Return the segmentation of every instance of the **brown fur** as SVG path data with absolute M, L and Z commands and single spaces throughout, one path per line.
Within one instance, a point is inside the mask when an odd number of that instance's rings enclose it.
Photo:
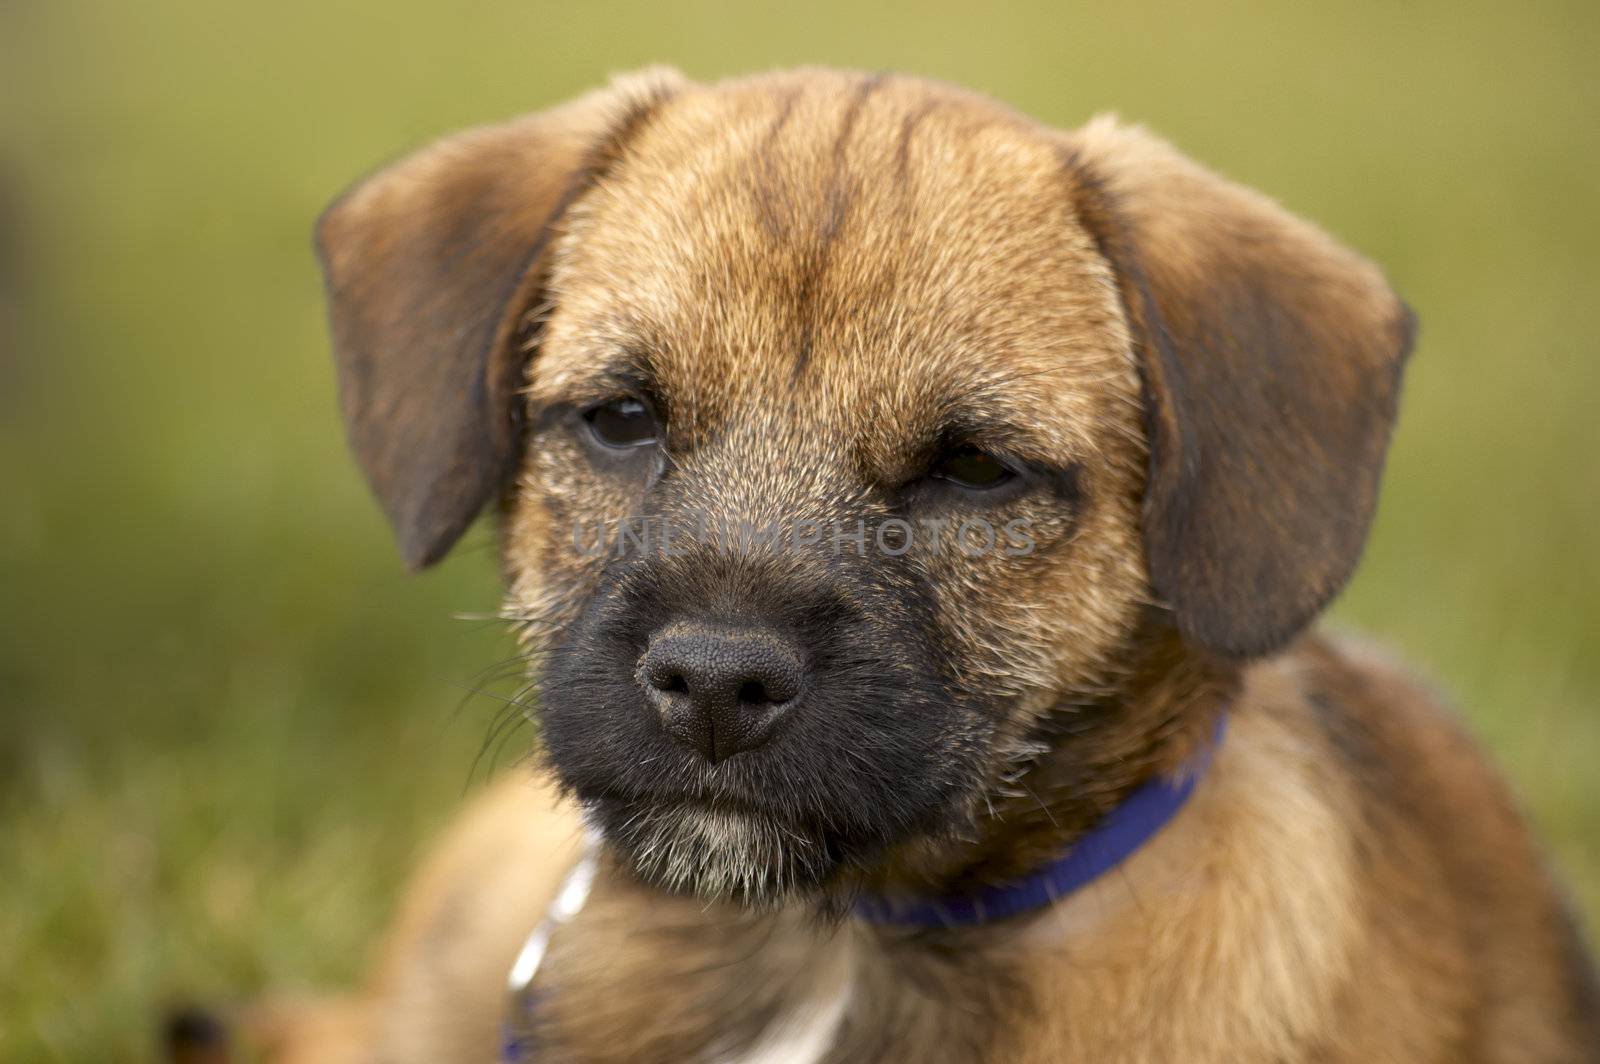
M 1057 134 L 963 92 L 913 79 L 803 71 L 700 88 L 660 71 L 546 114 L 463 135 L 383 171 L 336 205 L 320 226 L 352 442 L 412 564 L 433 561 L 498 490 L 511 615 L 536 658 L 574 624 L 607 572 L 569 540 L 573 520 L 615 521 L 640 505 L 633 483 L 593 474 L 563 412 L 609 398 L 628 375 L 649 375 L 664 412 L 673 483 L 699 509 L 755 520 L 887 515 L 894 487 L 914 481 L 951 418 L 975 425 L 992 448 L 1054 473 L 1004 511 L 1028 516 L 1038 547 L 1027 559 L 947 551 L 916 556 L 936 594 L 929 622 L 955 690 L 1005 709 L 951 726 L 951 749 L 982 749 L 976 783 L 961 790 L 945 827 L 908 833 L 876 861 L 736 905 L 728 891 L 759 852 L 742 821 L 694 820 L 693 864 L 654 867 L 609 851 L 590 906 L 557 934 L 540 975 L 540 1029 L 550 1060 L 672 1061 L 747 1051 L 807 1004 L 849 995 L 827 1059 L 845 1061 L 1582 1061 L 1600 1054 L 1592 974 L 1562 904 L 1502 786 L 1428 694 L 1373 656 L 1300 634 L 1354 567 L 1372 510 L 1412 325 L 1377 269 L 1273 204 L 1200 168 L 1148 134 L 1104 120 Z M 575 809 L 521 776 L 501 782 L 450 836 L 412 889 L 371 986 L 355 997 L 277 1024 L 285 1062 L 491 1060 L 511 961 L 571 861 Z M 1134 786 L 1185 759 L 1226 708 L 1230 733 L 1195 797 L 1172 824 L 1120 868 L 1040 914 L 970 930 L 909 933 L 820 918 L 863 887 L 899 894 L 944 892 L 1011 878 L 1064 848 Z

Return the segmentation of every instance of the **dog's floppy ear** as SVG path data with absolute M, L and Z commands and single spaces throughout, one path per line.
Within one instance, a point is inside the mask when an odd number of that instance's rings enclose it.
M 1145 381 L 1150 456 L 1142 522 L 1153 588 L 1174 613 L 1177 627 L 1191 642 L 1223 656 L 1241 659 L 1275 650 L 1299 632 L 1344 584 L 1358 559 L 1373 511 L 1414 320 L 1376 267 L 1264 197 L 1223 180 L 1144 131 L 1100 118 L 1065 139 L 1079 213 L 1118 277 Z
M 515 399 L 528 340 L 525 321 L 541 299 L 545 247 L 563 210 L 616 156 L 623 141 L 658 103 L 683 83 L 674 71 L 657 68 L 618 79 L 611 86 L 549 111 L 453 136 L 398 162 L 357 185 L 329 208 L 317 225 L 317 246 L 325 277 L 342 408 L 351 447 L 395 531 L 403 558 L 415 570 L 439 560 L 502 485 L 515 463 L 519 419 Z

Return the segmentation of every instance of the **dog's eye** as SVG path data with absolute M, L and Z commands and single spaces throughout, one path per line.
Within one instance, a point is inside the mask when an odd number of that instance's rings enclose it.
M 583 417 L 596 441 L 610 448 L 633 448 L 654 444 L 659 436 L 659 427 L 649 407 L 639 400 L 631 398 L 618 398 L 594 406 L 584 413 Z
M 972 490 L 986 490 L 999 487 L 1013 480 L 1016 474 L 998 459 L 975 447 L 961 446 L 947 453 L 937 460 L 930 470 L 930 476 Z

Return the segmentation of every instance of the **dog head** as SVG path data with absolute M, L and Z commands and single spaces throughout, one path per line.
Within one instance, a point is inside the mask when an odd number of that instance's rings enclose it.
M 918 80 L 805 70 L 702 88 L 655 70 L 553 111 L 454 137 L 378 173 L 333 206 L 319 226 L 349 438 L 412 566 L 433 563 L 486 504 L 499 501 L 510 604 L 540 662 L 540 733 L 554 770 L 642 876 L 669 887 L 760 902 L 858 880 L 904 855 L 944 853 L 1048 760 L 1054 797 L 1107 796 L 1181 729 L 1183 698 L 1165 698 L 1163 713 L 1134 712 L 1134 691 L 1197 661 L 1209 676 L 1293 639 L 1348 578 L 1366 533 L 1395 407 L 1410 318 L 1375 268 L 1269 202 L 1196 166 L 1150 135 L 1103 119 L 1071 134 L 1050 131 L 964 92 Z

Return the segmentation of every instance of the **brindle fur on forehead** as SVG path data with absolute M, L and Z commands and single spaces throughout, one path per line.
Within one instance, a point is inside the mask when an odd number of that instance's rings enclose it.
M 785 430 L 857 440 L 868 468 L 893 469 L 908 438 L 958 411 L 988 410 L 1029 427 L 1035 448 L 1056 459 L 1104 459 L 1108 427 L 1133 425 L 1138 388 L 1110 271 L 1074 218 L 1053 147 L 1014 115 L 917 81 L 830 76 L 753 82 L 744 89 L 686 92 L 659 109 L 633 139 L 612 175 L 573 209 L 553 270 L 551 302 L 561 308 L 532 367 L 533 396 L 554 395 L 611 351 L 646 351 L 682 443 L 693 447 L 737 420 L 765 419 L 773 453 L 786 452 Z

